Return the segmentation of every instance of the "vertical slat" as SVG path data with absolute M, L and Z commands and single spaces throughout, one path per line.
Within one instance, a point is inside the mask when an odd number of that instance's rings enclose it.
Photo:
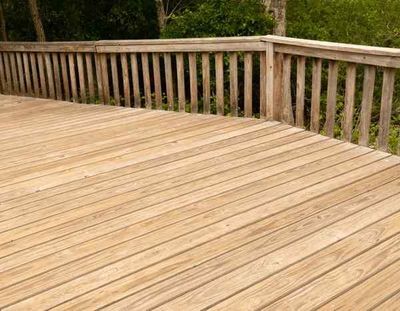
M 124 97 L 124 106 L 127 107 L 131 107 L 130 94 L 130 88 L 129 73 L 127 57 L 126 53 L 122 53 L 121 56 L 121 64 L 123 81 Z
M 3 60 L 3 53 L 0 52 L 0 76 L 1 86 L 1 90 L 3 94 L 6 94 L 8 90 L 7 88 L 7 84 L 5 72 L 5 66 Z
M 284 54 L 284 58 L 283 60 L 282 83 L 283 88 L 282 93 L 282 100 L 283 106 L 282 113 L 283 121 L 291 125 L 295 124 L 294 123 L 293 112 L 292 108 L 291 95 L 291 55 Z
M 216 96 L 217 114 L 220 115 L 224 115 L 224 84 L 223 53 L 218 51 L 215 55 L 216 77 Z
M 210 113 L 210 66 L 209 53 L 207 52 L 203 52 L 202 55 L 202 77 L 203 97 L 203 113 L 208 114 Z
M 62 98 L 62 93 L 61 80 L 59 62 L 58 57 L 58 53 L 52 53 L 53 70 L 54 76 L 55 86 L 56 92 L 56 96 L 57 100 L 61 100 Z
M 348 63 L 346 71 L 346 78 L 345 101 L 344 110 L 343 127 L 342 125 L 343 133 L 343 137 L 344 141 L 351 142 L 352 136 L 353 122 L 355 93 L 356 73 L 356 64 L 352 63 Z
M 275 57 L 273 43 L 267 42 L 266 45 L 266 120 L 270 120 L 274 119 L 275 114 L 274 91 L 274 86 L 275 66 L 274 61 L 275 63 Z
M 229 63 L 230 85 L 230 107 L 232 116 L 237 116 L 238 114 L 238 56 L 236 52 L 232 52 L 229 56 Z
M 131 60 L 131 68 L 133 84 L 134 104 L 135 108 L 140 108 L 141 106 L 140 96 L 139 81 L 139 75 L 138 68 L 137 57 L 136 53 L 132 53 L 130 56 Z
M 95 97 L 94 78 L 93 72 L 92 55 L 91 53 L 86 53 L 85 55 L 86 69 L 88 81 L 89 98 L 89 102 L 93 102 Z
M 260 112 L 260 118 L 266 118 L 266 90 L 267 92 L 266 85 L 266 53 L 267 52 L 263 51 L 259 53 L 260 69 L 260 98 L 259 96 L 260 104 L 260 108 L 259 106 Z
M 100 54 L 99 58 L 101 75 L 102 86 L 103 92 L 102 91 L 103 96 L 104 104 L 109 105 L 110 103 L 110 96 L 109 81 L 108 70 L 107 55 L 105 54 Z
M 21 53 L 16 53 L 17 66 L 18 72 L 19 81 L 20 89 L 21 94 L 26 94 L 26 90 L 24 76 L 24 71 L 23 66 L 22 57 Z
M 56 98 L 55 94 L 55 90 L 53 72 L 53 67 L 51 61 L 49 52 L 44 54 L 45 61 L 47 78 L 49 89 L 49 94 L 50 98 L 54 99 Z
M 68 54 L 69 66 L 70 80 L 71 88 L 72 98 L 74 102 L 78 102 L 77 83 L 76 79 L 75 64 L 75 60 L 73 52 Z
M 110 56 L 111 64 L 111 70 L 113 86 L 113 94 L 116 106 L 120 106 L 120 100 L 119 81 L 118 74 L 117 59 L 117 55 L 114 53 L 113 52 Z
M 244 55 L 244 113 L 245 117 L 251 117 L 252 115 L 252 75 L 253 70 L 252 53 L 250 52 L 245 52 Z
M 13 88 L 13 93 L 15 94 L 19 94 L 20 92 L 19 84 L 18 79 L 17 69 L 16 62 L 15 53 L 10 53 L 9 56 L 10 56 L 11 72 L 13 83 L 12 82 Z
M 81 53 L 77 53 L 77 65 L 78 73 L 79 85 L 79 89 L 81 101 L 83 103 L 87 103 L 86 92 L 86 87 L 85 76 L 83 60 L 83 54 Z
M 168 106 L 168 110 L 172 111 L 173 109 L 174 111 L 174 102 L 172 73 L 171 54 L 169 53 L 164 53 L 164 66 L 165 70 L 166 88 L 167 100 Z
M 391 120 L 392 104 L 394 87 L 395 77 L 395 69 L 391 68 L 383 68 L 383 79 L 381 101 L 380 118 L 379 122 L 378 145 L 378 149 L 386 152 L 388 149 L 389 133 Z
M 283 54 L 281 53 L 278 53 L 274 54 L 274 79 L 273 86 L 274 92 L 273 90 L 274 102 L 274 120 L 278 120 L 279 121 L 281 120 L 282 106 L 282 81 L 283 59 Z
M 36 58 L 36 54 L 34 53 L 30 53 L 31 70 L 32 74 L 32 78 L 34 93 L 35 96 L 38 97 L 40 96 L 40 89 L 39 84 L 38 71 Z
M 3 53 L 3 58 L 4 62 L 5 70 L 7 85 L 7 93 L 10 94 L 12 93 L 12 78 L 10 66 L 9 53 Z
M 317 58 L 313 60 L 312 79 L 312 88 L 311 111 L 311 119 L 310 130 L 318 134 L 320 130 L 320 105 L 321 83 L 321 76 L 322 64 L 322 60 Z
M 45 68 L 43 58 L 44 57 L 42 53 L 38 53 L 37 55 L 37 59 L 39 72 L 40 88 L 42 96 L 46 98 L 48 97 L 47 87 L 46 83 L 45 72 Z
M 29 60 L 28 55 L 27 53 L 23 53 L 22 58 L 23 56 L 23 61 L 24 71 L 26 83 L 26 88 L 27 94 L 32 95 L 32 84 L 30 71 L 29 64 Z
M 70 89 L 68 75 L 68 69 L 67 65 L 66 54 L 65 53 L 61 53 L 60 56 L 61 70 L 63 82 L 64 98 L 66 101 L 70 101 L 71 98 L 70 93 Z
M 304 116 L 305 94 L 305 69 L 306 59 L 304 56 L 300 56 L 298 57 L 297 58 L 296 89 L 296 126 L 299 127 L 304 127 Z
M 184 68 L 184 64 L 183 53 L 177 53 L 176 56 L 177 70 L 177 74 L 178 94 L 178 111 L 185 111 L 186 98 L 185 91 L 185 87 Z
M 336 98 L 337 92 L 338 68 L 338 63 L 335 61 L 330 61 L 329 63 L 328 76 L 327 99 L 326 123 L 325 125 L 327 134 L 330 137 L 334 137 L 334 131 L 336 112 L 336 106 L 337 102 Z
M 189 64 L 190 84 L 190 88 L 191 108 L 191 112 L 193 113 L 197 113 L 198 111 L 198 102 L 197 75 L 196 53 L 189 53 Z
M 161 109 L 162 107 L 162 90 L 161 83 L 160 62 L 160 57 L 159 53 L 153 53 L 152 55 L 153 65 L 153 69 L 154 87 L 155 97 L 156 109 Z
M 99 54 L 95 53 L 94 56 L 95 63 L 96 77 L 97 89 L 97 93 L 99 97 L 99 102 L 104 105 L 105 103 L 103 87 L 102 76 L 101 56 Z
M 145 105 L 147 109 L 151 109 L 152 107 L 151 89 L 150 78 L 149 66 L 148 55 L 147 53 L 141 53 L 142 68 L 143 74 L 144 91 L 145 95 Z
M 365 146 L 369 146 L 369 134 L 370 130 L 371 118 L 373 99 L 375 80 L 376 71 L 376 67 L 372 66 L 367 66 L 367 64 L 364 68 L 364 72 L 363 91 L 361 107 L 360 122 L 360 128 L 359 145 Z

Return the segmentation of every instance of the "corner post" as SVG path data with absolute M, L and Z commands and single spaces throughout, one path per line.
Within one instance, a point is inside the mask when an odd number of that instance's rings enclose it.
M 272 42 L 266 42 L 266 104 L 265 102 L 266 107 L 265 112 L 266 110 L 266 119 L 269 120 L 273 120 L 274 118 L 275 111 L 273 110 L 275 109 L 274 104 L 274 46 Z

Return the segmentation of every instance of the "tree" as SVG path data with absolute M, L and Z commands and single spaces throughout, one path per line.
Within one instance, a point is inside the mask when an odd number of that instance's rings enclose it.
M 28 0 L 30 10 L 35 29 L 37 37 L 37 41 L 41 41 L 39 42 L 46 41 L 45 33 L 39 12 L 36 0 Z
M 286 8 L 287 0 L 263 0 L 263 5 L 264 3 L 266 13 L 272 14 L 275 20 L 275 24 L 273 32 L 275 35 L 284 36 L 286 35 Z
M 4 13 L 2 2 L 0 0 L 0 20 L 1 36 L 3 41 L 8 41 L 6 29 L 6 25 Z

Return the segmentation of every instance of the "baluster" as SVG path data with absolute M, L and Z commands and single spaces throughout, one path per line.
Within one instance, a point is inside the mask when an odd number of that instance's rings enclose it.
M 230 84 L 230 105 L 231 113 L 234 117 L 238 115 L 238 96 L 239 98 L 238 91 L 238 55 L 236 52 L 232 52 L 229 56 L 229 62 Z
M 99 59 L 101 75 L 102 86 L 103 92 L 103 96 L 104 104 L 109 105 L 110 103 L 110 94 L 109 83 L 108 68 L 107 55 L 103 53 L 99 55 Z
M 43 55 L 42 53 L 38 53 L 37 56 L 37 58 L 39 73 L 40 86 L 39 88 L 41 91 L 43 97 L 47 98 L 48 96 L 47 88 L 46 83 L 44 63 L 43 59 Z
M 224 78 L 223 57 L 223 53 L 218 51 L 215 55 L 216 77 L 216 94 L 217 114 L 220 115 L 224 115 Z
M 145 101 L 145 105 L 147 109 L 151 109 L 152 107 L 151 87 L 150 80 L 149 63 L 148 58 L 148 54 L 146 53 L 142 53 L 141 56 L 142 63 L 143 79 L 144 87 Z
M 13 83 L 13 93 L 15 94 L 19 94 L 20 90 L 19 86 L 17 70 L 16 64 L 15 53 L 10 53 L 9 56 L 10 56 L 11 72 Z
M 5 74 L 5 66 L 3 60 L 3 53 L 0 52 L 0 76 L 1 86 L 1 90 L 3 94 L 6 94 L 8 90 L 7 89 L 7 82 Z
M 260 95 L 259 99 L 260 105 L 260 118 L 266 118 L 266 94 L 267 90 L 266 79 L 266 52 L 263 51 L 259 53 L 260 69 Z
M 373 99 L 375 80 L 376 71 L 376 67 L 372 66 L 365 66 L 364 71 L 363 91 L 361 108 L 360 123 L 360 129 L 359 144 L 363 146 L 369 146 L 369 134 L 370 130 L 371 118 Z
M 178 111 L 185 111 L 186 98 L 185 91 L 185 85 L 184 68 L 184 64 L 183 53 L 177 53 L 176 56 L 177 70 L 177 74 L 178 94 Z
M 51 62 L 50 55 L 49 53 L 44 53 L 45 62 L 47 78 L 49 89 L 49 94 L 50 98 L 54 99 L 56 98 L 55 94 L 55 90 L 53 72 L 53 67 Z
M 83 60 L 83 54 L 81 53 L 77 53 L 77 67 L 78 71 L 79 87 L 81 102 L 83 103 L 87 103 L 86 92 L 86 87 L 85 76 Z
M 291 55 L 285 54 L 283 60 L 282 83 L 283 88 L 282 93 L 282 101 L 283 105 L 282 114 L 282 120 L 287 123 L 293 126 L 294 122 L 291 95 Z
M 116 106 L 120 106 L 120 100 L 119 81 L 118 73 L 117 60 L 117 55 L 114 53 L 113 52 L 110 56 L 111 64 L 111 70 L 113 86 L 113 94 Z
M 85 56 L 86 65 L 86 69 L 88 81 L 89 98 L 89 102 L 93 102 L 95 98 L 94 78 L 93 72 L 92 55 L 91 53 L 86 53 Z
M 167 97 L 168 109 L 170 111 L 174 110 L 174 103 L 173 86 L 172 69 L 171 58 L 171 54 L 169 53 L 164 53 L 164 66 L 165 70 L 166 90 Z
M 312 132 L 319 133 L 320 127 L 320 104 L 321 84 L 321 80 L 322 60 L 320 59 L 313 59 L 312 82 L 312 88 L 311 111 L 311 118 L 310 129 Z
M 136 108 L 140 108 L 141 106 L 140 92 L 139 83 L 139 77 L 138 68 L 137 57 L 136 53 L 132 53 L 130 56 L 131 60 L 131 68 L 133 84 L 134 102 L 135 109 Z
M 244 55 L 244 113 L 245 117 L 252 117 L 252 76 L 253 68 L 252 53 L 250 52 L 245 52 Z
M 78 102 L 77 85 L 75 69 L 75 61 L 73 52 L 68 54 L 69 65 L 70 81 L 71 85 L 71 89 L 72 97 L 74 102 Z
M 356 74 L 356 64 L 352 63 L 349 63 L 346 70 L 346 78 L 345 101 L 344 112 L 343 127 L 342 125 L 343 131 L 343 137 L 344 141 L 351 142 L 352 138 L 353 121 L 354 109 L 355 92 Z
M 67 65 L 66 54 L 61 52 L 60 57 L 61 69 L 63 82 L 64 96 L 66 97 L 64 97 L 66 101 L 70 101 L 71 98 L 70 93 L 70 89 L 68 75 L 68 69 Z
M 31 70 L 32 74 L 32 79 L 34 91 L 35 98 L 40 96 L 40 89 L 39 84 L 38 71 L 36 59 L 36 54 L 34 53 L 30 53 Z
M 304 127 L 304 116 L 305 94 L 305 70 L 306 58 L 302 56 L 298 56 L 300 57 L 297 57 L 297 61 L 296 88 L 296 126 L 299 127 Z
M 22 56 L 20 52 L 16 53 L 16 57 L 18 73 L 20 89 L 21 94 L 26 94 L 26 90 L 24 78 L 24 72 L 23 67 Z
M 210 88 L 210 66 L 209 53 L 207 52 L 203 52 L 202 55 L 202 71 L 203 101 L 203 113 L 208 114 L 210 113 L 210 93 L 211 95 Z
M 131 107 L 130 94 L 130 88 L 129 73 L 127 57 L 126 53 L 122 53 L 121 56 L 121 64 L 123 81 L 124 97 L 124 106 L 127 107 Z
M 162 90 L 161 85 L 160 64 L 160 58 L 159 53 L 154 53 L 152 54 L 153 66 L 153 73 L 154 83 L 155 99 L 156 109 L 161 109 L 162 107 Z
M 198 111 L 198 100 L 197 95 L 198 97 L 197 80 L 197 70 L 196 57 L 196 53 L 189 53 L 189 64 L 190 84 L 190 88 L 191 108 L 191 112 L 193 113 L 197 113 Z
M 327 100 L 326 123 L 326 132 L 329 137 L 334 137 L 334 130 L 336 114 L 336 98 L 337 90 L 338 68 L 338 63 L 335 61 L 330 61 L 329 64 L 328 79 Z
M 3 57 L 5 69 L 6 78 L 7 84 L 7 88 L 8 94 L 11 94 L 12 92 L 12 82 L 11 71 L 10 66 L 9 53 L 3 53 Z

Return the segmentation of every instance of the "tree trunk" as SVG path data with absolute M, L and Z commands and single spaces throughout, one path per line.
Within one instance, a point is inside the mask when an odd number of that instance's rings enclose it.
M 263 0 L 266 12 L 273 15 L 276 24 L 275 25 L 273 32 L 275 35 L 284 36 L 286 35 L 286 6 L 287 0 Z
M 158 21 L 159 30 L 160 32 L 165 29 L 167 18 L 163 2 L 163 0 L 156 0 L 157 15 Z
M 35 29 L 37 37 L 37 40 L 41 42 L 46 40 L 43 25 L 40 16 L 36 0 L 28 0 L 29 5 L 31 14 Z
M 1 35 L 2 41 L 8 41 L 6 29 L 6 24 L 5 19 L 4 12 L 1 0 L 0 3 L 0 21 Z

